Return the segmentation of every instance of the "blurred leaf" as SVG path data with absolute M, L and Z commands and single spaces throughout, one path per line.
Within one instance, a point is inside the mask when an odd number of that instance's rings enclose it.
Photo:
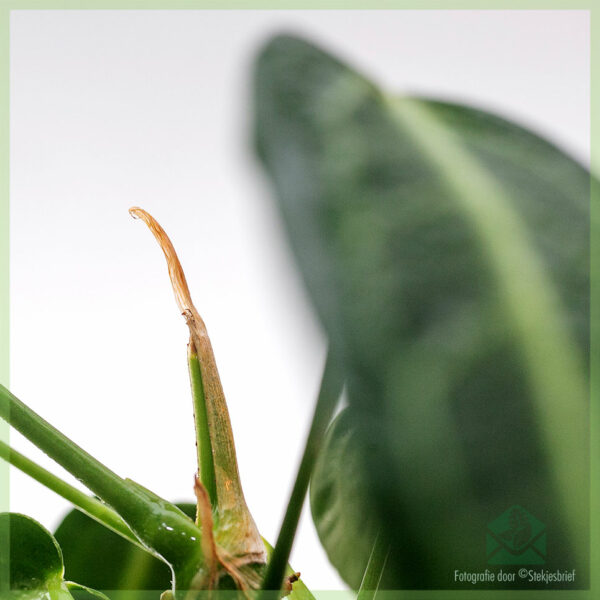
M 3 551 L 0 555 L 0 597 L 5 598 L 14 598 L 24 600 L 72 600 L 70 589 L 81 590 L 83 586 L 63 581 L 63 559 L 60 547 L 52 534 L 34 520 L 24 515 L 13 513 L 1 513 L 0 518 L 0 547 L 8 548 L 8 552 Z M 77 594 L 76 598 L 106 598 L 103 594 L 85 588 L 85 596 Z
M 389 539 L 388 569 L 395 575 L 394 587 L 424 589 L 472 585 L 454 583 L 454 569 L 475 571 L 486 567 L 485 526 L 514 504 L 522 505 L 551 529 L 552 552 L 548 552 L 547 568 L 577 569 L 577 586 L 585 588 L 588 582 L 589 512 L 589 452 L 588 409 L 590 176 L 586 170 L 555 147 L 521 127 L 486 112 L 452 104 L 414 98 L 392 99 L 338 60 L 300 39 L 279 36 L 268 44 L 258 59 L 255 84 L 256 135 L 259 154 L 272 178 L 292 247 L 332 348 L 346 367 L 349 402 L 348 421 L 354 428 L 361 467 L 356 471 L 367 479 L 367 508 Z M 348 582 L 356 582 L 361 574 L 346 574 Z
M 385 568 L 389 551 L 389 545 L 385 537 L 378 533 L 370 553 L 369 558 L 357 596 L 357 600 L 374 600 L 380 588 L 385 571 Z
M 310 506 L 319 537 L 332 564 L 352 589 L 358 590 L 378 532 L 377 522 L 369 508 L 367 492 L 368 484 L 362 471 L 361 450 L 352 427 L 352 417 L 346 409 L 336 417 L 330 427 L 311 479 L 310 492 Z M 386 589 L 385 580 L 381 587 Z

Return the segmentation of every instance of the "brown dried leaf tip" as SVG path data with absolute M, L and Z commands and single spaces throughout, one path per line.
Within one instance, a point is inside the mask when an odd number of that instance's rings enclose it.
M 185 319 L 190 333 L 189 352 L 192 358 L 197 359 L 200 369 L 214 468 L 217 505 L 212 506 L 205 488 L 197 478 L 194 487 L 198 502 L 198 519 L 204 533 L 205 554 L 209 560 L 209 573 L 200 574 L 202 581 L 196 582 L 204 589 L 210 589 L 218 584 L 218 578 L 226 572 L 235 582 L 240 590 L 258 589 L 261 579 L 260 568 L 266 564 L 266 551 L 260 535 L 245 502 L 239 475 L 235 448 L 228 410 L 213 351 L 204 322 L 193 304 L 185 275 L 172 243 L 164 230 L 152 216 L 141 208 L 135 207 L 129 211 L 134 218 L 141 219 L 149 228 L 158 242 L 165 256 L 169 274 L 177 305 Z

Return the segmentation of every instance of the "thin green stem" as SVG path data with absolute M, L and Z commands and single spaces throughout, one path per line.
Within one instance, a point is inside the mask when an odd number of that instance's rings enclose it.
M 125 481 L 86 452 L 25 405 L 8 390 L 0 384 L 0 416 L 68 471 L 74 475 L 91 490 L 111 505 L 123 505 L 126 511 L 139 509 L 139 499 L 132 495 Z
M 94 497 L 89 496 L 42 467 L 1 441 L 0 442 L 0 457 L 51 490 L 70 502 L 80 510 L 95 520 L 136 545 L 145 551 L 148 551 L 139 541 L 128 526 L 115 511 Z
M 333 415 L 343 387 L 343 379 L 339 369 L 330 352 L 328 356 L 322 378 L 320 390 L 304 452 L 275 547 L 267 568 L 262 587 L 264 591 L 262 598 L 270 597 L 268 591 L 279 591 L 282 587 L 286 569 L 311 475 L 327 429 Z
M 29 408 L 0 384 L 0 416 L 64 468 L 76 477 L 88 488 L 113 508 L 131 528 L 140 541 L 174 569 L 179 587 L 185 588 L 199 569 L 204 567 L 205 561 L 201 546 L 201 530 L 178 508 L 130 480 L 123 479 L 106 467 Z
M 389 542 L 379 533 L 375 541 L 371 553 L 361 584 L 356 600 L 374 600 L 380 584 L 389 552 Z
M 189 350 L 188 357 L 188 365 L 193 402 L 197 452 L 198 472 L 200 480 L 207 491 L 213 508 L 218 506 L 215 472 L 205 396 L 200 366 L 197 354 Z

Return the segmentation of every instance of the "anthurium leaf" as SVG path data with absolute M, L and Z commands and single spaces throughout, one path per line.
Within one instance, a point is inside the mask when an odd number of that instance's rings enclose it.
M 291 244 L 311 296 L 334 351 L 347 370 L 348 418 L 354 428 L 362 472 L 367 482 L 367 508 L 391 543 L 387 569 L 395 575 L 394 587 L 423 589 L 471 586 L 454 579 L 454 570 L 478 571 L 486 565 L 486 528 L 513 505 L 524 506 L 532 518 L 552 527 L 552 550 L 545 559 L 547 568 L 578 570 L 576 586 L 586 588 L 589 572 L 589 431 L 588 406 L 590 174 L 583 167 L 538 136 L 498 116 L 464 106 L 416 98 L 394 99 L 331 55 L 302 40 L 284 36 L 269 42 L 258 59 L 255 81 L 256 132 L 258 152 L 272 179 Z M 347 552 L 342 543 L 330 552 Z M 361 574 L 347 575 L 354 585 Z
M 86 595 L 76 595 L 75 598 L 107 598 L 102 594 L 70 582 L 65 582 L 63 578 L 64 568 L 61 548 L 52 534 L 36 521 L 27 516 L 16 513 L 1 513 L 0 518 L 0 547 L 4 548 L 0 556 L 0 597 L 24 600 L 74 600 L 70 590 L 82 590 Z
M 107 590 L 168 590 L 171 586 L 171 571 L 162 561 L 158 560 L 78 510 L 73 510 L 63 520 L 55 532 L 55 536 L 62 549 L 65 565 L 65 573 L 66 577 L 92 588 Z M 195 504 L 177 504 L 179 508 L 191 518 L 195 518 Z

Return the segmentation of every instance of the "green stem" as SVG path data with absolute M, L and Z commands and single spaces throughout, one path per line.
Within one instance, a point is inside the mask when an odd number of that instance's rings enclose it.
M 189 350 L 188 357 L 188 365 L 193 401 L 199 478 L 207 491 L 213 508 L 218 506 L 215 472 L 205 396 L 200 366 L 197 354 Z
M 343 385 L 343 379 L 330 351 L 327 359 L 322 379 L 318 398 L 304 452 L 277 541 L 263 581 L 262 589 L 267 592 L 281 589 L 288 561 L 310 479 L 316 459 L 321 447 L 328 426 L 335 410 Z M 261 597 L 265 599 L 271 596 L 265 592 Z
M 80 510 L 95 520 L 136 545 L 145 551 L 148 551 L 139 541 L 127 525 L 115 511 L 94 497 L 89 496 L 10 447 L 0 440 L 0 457 L 51 490 L 70 502 Z
M 374 600 L 380 584 L 389 552 L 389 544 L 380 533 L 377 537 L 373 546 L 367 567 L 364 574 L 356 600 Z
M 201 546 L 201 530 L 179 509 L 130 480 L 124 480 L 74 443 L 24 404 L 2 385 L 0 385 L 0 416 L 64 468 L 76 477 L 88 488 L 113 508 L 131 528 L 140 541 L 174 569 L 178 587 L 185 588 L 199 569 L 206 565 Z
M 91 490 L 113 506 L 118 505 L 127 511 L 139 509 L 139 500 L 132 495 L 124 480 L 102 464 L 70 440 L 24 404 L 3 386 L 0 385 L 0 416 L 47 454 L 86 485 Z

